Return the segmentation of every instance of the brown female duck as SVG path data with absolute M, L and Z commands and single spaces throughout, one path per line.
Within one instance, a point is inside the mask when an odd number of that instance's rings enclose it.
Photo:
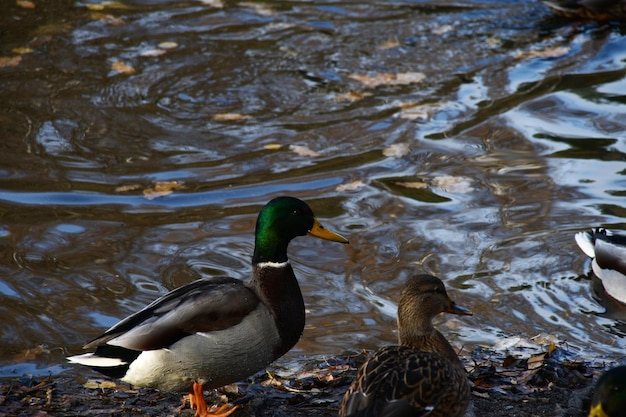
M 458 417 L 463 415 L 469 406 L 470 396 L 470 387 L 465 370 L 455 351 L 442 334 L 432 326 L 432 319 L 441 312 L 464 315 L 472 315 L 468 310 L 455 304 L 449 297 L 441 280 L 431 275 L 417 275 L 409 279 L 402 293 L 398 308 L 398 325 L 400 346 L 387 346 L 376 351 L 360 368 L 356 377 L 343 399 L 339 416 L 380 417 L 418 416 L 439 417 Z

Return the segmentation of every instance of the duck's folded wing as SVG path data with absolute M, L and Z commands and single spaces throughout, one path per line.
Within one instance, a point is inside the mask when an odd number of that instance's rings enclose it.
M 602 268 L 617 271 L 622 274 L 626 274 L 626 246 L 622 243 L 617 243 L 614 238 L 613 241 L 607 241 L 598 239 L 595 243 L 595 259 L 598 265 Z
M 419 417 L 428 416 L 437 404 L 430 389 L 436 391 L 437 387 L 422 382 L 428 378 L 430 369 L 420 362 L 426 360 L 411 349 L 400 346 L 387 346 L 375 352 L 360 369 L 355 382 L 346 395 L 342 406 L 344 416 L 355 417 L 385 417 L 389 416 L 398 417 L 402 416 Z M 423 355 L 440 360 L 440 355 L 421 352 Z
M 260 301 L 254 292 L 239 280 L 228 277 L 216 277 L 209 279 L 198 280 L 174 290 L 156 300 L 138 312 L 124 319 L 112 327 L 103 334 L 85 345 L 86 350 L 106 344 L 140 351 L 166 348 L 186 336 L 200 332 L 219 331 L 235 325 L 243 320 L 248 314 L 259 306 Z

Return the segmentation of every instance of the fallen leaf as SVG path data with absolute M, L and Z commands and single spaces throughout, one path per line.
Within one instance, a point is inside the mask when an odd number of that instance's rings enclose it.
M 107 380 L 99 379 L 89 379 L 83 386 L 84 388 L 91 389 L 111 389 L 116 387 L 116 386 L 115 382 Z
M 449 192 L 466 193 L 474 191 L 474 188 L 471 186 L 473 182 L 471 178 L 459 176 L 460 177 L 445 175 L 443 176 L 435 177 L 432 182 L 433 185 Z
M 132 184 L 128 185 L 123 185 L 115 188 L 115 191 L 118 192 L 124 192 L 133 191 L 141 188 L 142 186 L 139 184 Z
M 111 9 L 130 9 L 130 6 L 121 2 L 115 1 L 104 1 L 100 3 L 89 3 L 85 6 L 88 10 L 95 11 L 101 11 L 108 8 Z
M 220 0 L 200 0 L 200 2 L 209 6 L 216 8 L 223 8 L 224 6 L 223 2 Z
M 427 188 L 428 186 L 429 185 L 423 182 L 415 181 L 413 182 L 397 182 L 394 184 L 407 188 L 418 189 Z
M 277 150 L 281 148 L 282 147 L 280 144 L 272 143 L 273 144 L 268 144 L 264 145 L 264 149 L 271 150 Z
M 156 49 L 152 49 L 144 51 L 140 53 L 140 56 L 147 57 L 154 57 L 162 55 L 166 53 L 166 51 L 162 49 L 158 49 L 154 48 Z
M 572 47 L 566 46 L 559 46 L 555 47 L 552 47 L 540 50 L 533 50 L 522 52 L 517 53 L 514 57 L 518 59 L 529 58 L 540 58 L 549 59 L 558 58 L 565 55 L 569 53 Z
M 19 0 L 16 2 L 17 6 L 27 9 L 34 9 L 36 6 L 34 2 L 26 0 Z
M 414 120 L 426 121 L 431 119 L 433 114 L 441 109 L 441 105 L 437 103 L 417 105 L 413 103 L 411 105 L 399 106 L 403 109 L 398 113 L 397 117 L 409 120 Z
M 143 194 L 146 199 L 151 200 L 171 194 L 174 190 L 183 189 L 185 188 L 184 185 L 180 184 L 176 181 L 165 181 L 163 182 L 157 182 L 153 188 L 148 188 L 143 191 Z
M 238 113 L 220 113 L 222 114 L 217 114 L 212 117 L 214 121 L 237 121 L 244 120 L 252 118 L 251 117 L 247 115 L 243 115 Z
M 362 93 L 353 91 L 352 91 L 347 92 L 336 95 L 332 98 L 336 101 L 340 101 L 355 102 L 363 99 L 363 98 L 371 96 L 373 94 L 366 92 Z
M 531 356 L 527 361 L 528 368 L 529 370 L 533 370 L 541 367 L 543 364 L 546 355 L 547 354 L 543 353 L 542 354 L 532 355 Z
M 119 73 L 128 75 L 133 74 L 136 72 L 135 68 L 121 61 L 117 61 L 112 63 L 111 68 L 113 71 L 117 71 Z
M 165 41 L 158 44 L 158 47 L 165 50 L 174 49 L 178 47 L 178 43 L 173 41 Z
M 400 143 L 398 144 L 393 144 L 389 147 L 384 149 L 383 151 L 383 155 L 389 157 L 394 157 L 398 158 L 407 155 L 410 151 L 408 144 L 404 143 Z
M 406 85 L 423 81 L 426 77 L 424 73 L 418 72 L 408 72 L 404 73 L 393 74 L 387 73 L 378 73 L 374 75 L 366 75 L 352 74 L 347 77 L 358 81 L 368 88 L 372 88 L 384 85 Z
M 399 46 L 400 42 L 396 39 L 390 39 L 385 41 L 381 44 L 378 47 L 379 50 L 386 50 L 395 48 Z
M 366 184 L 359 180 L 346 184 L 342 184 L 336 187 L 336 192 L 352 191 L 356 190 L 364 186 Z
M 319 157 L 321 154 L 318 153 L 305 146 L 297 145 L 291 145 L 290 144 L 289 149 L 294 152 L 300 156 L 313 157 Z
M 0 57 L 0 68 L 10 67 L 14 67 L 18 65 L 22 60 L 22 56 L 17 56 L 13 57 Z
M 441 35 L 445 33 L 449 32 L 453 30 L 453 26 L 449 25 L 450 24 L 446 24 L 432 30 L 432 33 L 436 35 Z
M 262 16 L 271 16 L 276 15 L 274 11 L 269 5 L 261 3 L 243 2 L 238 4 L 239 6 L 253 9 L 257 12 L 256 13 Z
M 17 47 L 12 50 L 13 53 L 19 54 L 21 55 L 31 53 L 33 52 L 33 49 L 26 47 Z
M 39 346 L 21 351 L 13 356 L 13 360 L 18 362 L 22 362 L 31 361 L 35 359 L 39 356 L 43 354 L 49 353 L 49 350 L 44 347 L 43 345 L 39 345 Z
M 91 19 L 94 20 L 99 20 L 104 22 L 113 26 L 119 26 L 125 24 L 125 21 L 119 18 L 107 13 L 103 13 L 98 11 L 93 11 L 90 15 Z

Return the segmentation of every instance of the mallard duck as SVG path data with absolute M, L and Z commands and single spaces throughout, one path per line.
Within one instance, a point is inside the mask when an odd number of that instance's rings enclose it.
M 191 391 L 190 400 L 192 408 L 196 408 L 196 416 L 227 415 L 235 408 L 208 410 L 202 390 L 216 388 L 236 382 L 257 372 L 292 348 L 300 338 L 305 324 L 305 312 L 302 294 L 287 256 L 287 248 L 290 241 L 298 236 L 309 235 L 336 242 L 348 243 L 347 239 L 323 227 L 307 204 L 293 197 L 280 197 L 272 200 L 263 207 L 257 218 L 254 253 L 252 257 L 252 277 L 249 283 L 226 276 L 198 280 L 172 291 L 156 300 L 138 312 L 127 317 L 85 345 L 85 349 L 95 348 L 95 352 L 69 357 L 69 361 L 89 366 L 106 375 L 140 387 L 151 387 L 171 392 Z
M 617 366 L 604 373 L 599 379 L 596 384 L 595 392 L 592 398 L 592 403 L 588 417 L 622 417 L 626 411 L 626 366 Z
M 626 20 L 626 0 L 547 0 L 543 2 L 554 11 L 555 14 L 571 18 L 582 18 L 586 19 L 607 21 L 618 20 Z
M 453 348 L 441 333 L 432 326 L 432 319 L 441 312 L 464 315 L 472 315 L 470 311 L 454 303 L 449 297 L 441 280 L 431 275 L 417 275 L 411 277 L 403 290 L 398 307 L 399 346 L 388 346 L 375 351 L 360 368 L 355 379 L 344 396 L 339 412 L 339 416 L 380 417 L 418 416 L 439 417 L 458 417 L 464 414 L 470 402 L 470 385 L 462 364 Z
M 616 300 L 622 303 L 626 303 L 626 236 L 616 234 L 604 228 L 594 228 L 589 232 L 580 232 L 575 234 L 575 240 L 583 252 L 592 259 L 592 269 L 595 275 L 600 279 L 607 294 Z

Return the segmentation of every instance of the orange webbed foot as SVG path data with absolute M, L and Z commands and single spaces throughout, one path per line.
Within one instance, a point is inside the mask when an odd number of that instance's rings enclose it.
M 226 417 L 233 413 L 238 407 L 230 404 L 225 404 L 221 406 L 214 405 L 209 408 L 206 403 L 203 393 L 203 388 L 201 384 L 194 382 L 193 387 L 193 392 L 189 394 L 190 405 L 192 409 L 196 409 L 195 417 Z

